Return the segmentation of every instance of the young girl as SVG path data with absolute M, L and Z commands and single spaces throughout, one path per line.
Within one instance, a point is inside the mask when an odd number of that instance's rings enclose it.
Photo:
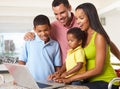
M 76 74 L 80 74 L 85 72 L 86 70 L 85 64 L 86 64 L 84 51 L 82 47 L 84 47 L 85 40 L 83 39 L 85 39 L 85 35 L 83 31 L 80 30 L 82 29 L 75 27 L 70 29 L 69 29 L 67 33 L 67 36 L 68 44 L 70 48 L 67 53 L 67 55 L 66 62 L 65 62 L 60 70 L 56 72 L 52 75 L 51 74 L 51 78 L 55 79 L 60 77 L 61 78 L 65 78 L 76 75 Z M 70 83 L 70 84 L 74 85 L 73 84 L 77 85 L 80 84 L 80 81 L 74 81 Z

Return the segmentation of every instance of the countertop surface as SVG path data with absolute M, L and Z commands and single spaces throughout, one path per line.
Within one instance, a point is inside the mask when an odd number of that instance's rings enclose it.
M 13 79 L 11 75 L 7 72 L 0 72 L 0 76 L 1 75 L 4 77 L 5 83 L 2 82 L 2 79 L 0 79 L 0 89 L 29 89 L 27 88 L 21 87 L 13 84 Z M 82 86 L 68 85 L 63 86 L 65 87 L 57 88 L 58 89 L 90 89 L 84 86 Z

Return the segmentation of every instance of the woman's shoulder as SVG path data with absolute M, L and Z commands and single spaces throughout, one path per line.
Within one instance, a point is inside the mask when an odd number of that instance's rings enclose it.
M 100 43 L 98 44 L 105 42 L 106 42 L 106 41 L 103 35 L 99 33 L 96 33 L 95 39 L 95 43 Z
M 96 33 L 95 39 L 97 40 L 100 39 L 100 40 L 104 39 L 105 40 L 104 36 L 101 34 L 97 32 Z

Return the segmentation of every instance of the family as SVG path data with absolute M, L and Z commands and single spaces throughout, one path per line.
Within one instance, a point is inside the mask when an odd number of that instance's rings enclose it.
M 90 89 L 107 89 L 108 87 L 108 83 L 114 78 L 118 76 L 116 74 L 110 63 L 110 52 L 112 52 L 120 61 L 120 52 L 118 48 L 116 46 L 110 39 L 104 28 L 102 26 L 100 22 L 98 14 L 95 6 L 91 3 L 83 3 L 76 7 L 75 11 L 75 15 L 71 12 L 72 8 L 68 0 L 53 0 L 52 5 L 52 9 L 57 20 L 51 23 L 50 22 L 48 17 L 42 14 L 35 17 L 33 21 L 34 28 L 34 32 L 27 32 L 24 38 L 26 40 L 24 45 L 23 46 L 19 61 L 19 64 L 22 64 L 27 66 L 36 81 L 43 80 L 52 80 L 57 82 L 70 84 L 75 85 L 82 85 L 86 86 Z M 112 87 L 112 89 L 118 89 L 118 84 L 116 81 Z

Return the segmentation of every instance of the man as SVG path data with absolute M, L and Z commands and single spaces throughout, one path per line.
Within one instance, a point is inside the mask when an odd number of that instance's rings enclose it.
M 73 13 L 71 12 L 71 8 L 72 9 L 70 4 L 69 4 L 68 0 L 53 0 L 52 4 L 52 8 L 54 13 L 57 20 L 58 21 L 53 21 L 55 22 L 51 23 L 52 28 L 51 29 L 51 35 L 52 39 L 53 39 L 59 42 L 61 50 L 61 52 L 62 62 L 64 63 L 66 58 L 67 52 L 67 51 L 69 48 L 67 42 L 66 34 L 67 34 L 68 29 L 75 27 L 79 27 L 75 19 L 75 17 Z M 120 58 L 120 53 L 118 49 L 114 44 L 115 43 L 111 42 L 111 51 L 119 60 Z M 34 34 L 30 32 L 26 34 L 25 37 L 26 40 L 34 39 Z

